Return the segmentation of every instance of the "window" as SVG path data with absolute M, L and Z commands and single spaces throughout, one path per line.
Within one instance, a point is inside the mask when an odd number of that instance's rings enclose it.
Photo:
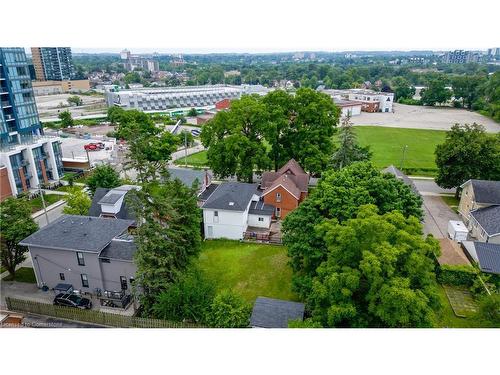
M 77 257 L 78 265 L 83 266 L 85 266 L 85 263 L 83 253 L 79 252 L 77 252 Z
M 275 214 L 276 212 L 276 217 L 279 217 L 277 218 L 281 217 L 281 209 L 280 207 L 276 207 L 276 211 Z
M 219 222 L 219 218 L 218 211 L 214 211 L 214 222 L 217 223 Z
M 258 220 L 259 222 L 263 222 L 264 220 L 264 218 L 263 217 L 259 217 Z
M 125 276 L 120 276 L 120 282 L 122 291 L 123 290 L 127 290 L 127 280 Z
M 81 274 L 82 287 L 86 287 L 87 288 L 89 287 L 88 278 L 86 274 Z
M 59 276 L 61 281 L 64 281 L 65 280 L 65 276 L 64 273 L 60 273 Z
M 277 192 L 276 195 L 276 202 L 281 202 L 281 193 Z

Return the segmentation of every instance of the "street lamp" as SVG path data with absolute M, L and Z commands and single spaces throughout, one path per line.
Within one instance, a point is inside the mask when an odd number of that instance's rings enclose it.
M 404 163 L 406 154 L 406 151 L 408 147 L 408 145 L 405 145 L 403 148 L 403 152 L 401 164 L 400 166 L 400 170 L 404 169 L 403 168 Z

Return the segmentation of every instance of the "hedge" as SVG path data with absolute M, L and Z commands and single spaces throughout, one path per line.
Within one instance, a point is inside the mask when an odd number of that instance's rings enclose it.
M 458 286 L 472 287 L 476 278 L 479 272 L 474 268 L 470 266 L 462 265 L 442 265 L 439 269 L 437 276 L 439 282 L 443 284 Z

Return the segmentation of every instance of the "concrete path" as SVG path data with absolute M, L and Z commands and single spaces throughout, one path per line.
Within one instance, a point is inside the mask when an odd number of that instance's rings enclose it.
M 438 186 L 432 178 L 428 178 L 422 179 L 420 178 L 410 177 L 415 184 L 419 192 L 423 195 L 434 195 L 429 193 L 440 194 L 455 194 L 455 189 L 444 189 Z

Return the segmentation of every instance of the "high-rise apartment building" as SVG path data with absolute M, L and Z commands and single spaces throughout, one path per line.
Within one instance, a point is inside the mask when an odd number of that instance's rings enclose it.
M 0 48 L 0 185 L 1 189 L 0 200 L 12 195 L 16 196 L 21 193 L 58 180 L 63 174 L 62 152 L 59 138 L 45 136 L 39 120 L 28 68 L 28 62 L 23 48 Z
M 36 79 L 41 81 L 52 80 L 58 81 L 67 80 L 71 80 L 75 78 L 75 71 L 72 60 L 71 48 L 67 47 L 32 47 L 31 49 L 34 68 L 35 70 Z
M 457 50 L 453 51 L 446 52 L 444 56 L 444 62 L 447 63 L 458 64 L 462 64 L 474 62 L 478 62 L 479 60 L 479 56 L 478 54 L 471 51 Z

